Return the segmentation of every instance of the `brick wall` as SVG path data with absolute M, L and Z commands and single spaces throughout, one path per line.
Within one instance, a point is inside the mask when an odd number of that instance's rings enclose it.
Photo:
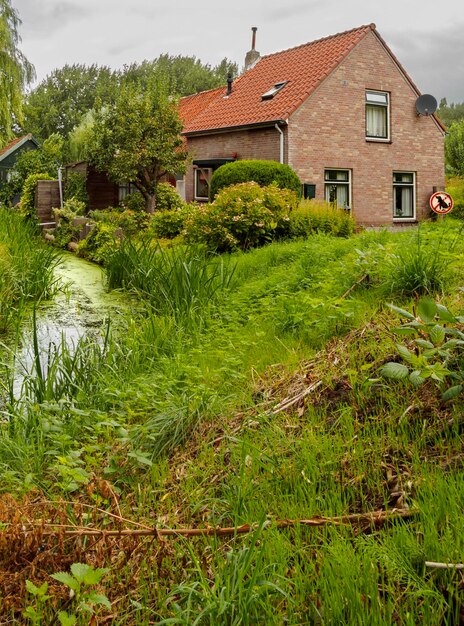
M 416 173 L 416 213 L 418 220 L 428 214 L 428 200 L 435 186 L 444 187 L 444 163 L 443 134 L 432 118 L 420 117 L 415 112 L 416 95 L 374 33 L 370 33 L 289 119 L 289 163 L 296 171 L 303 182 L 316 184 L 316 198 L 324 198 L 324 168 L 350 169 L 352 173 L 352 210 L 358 222 L 369 226 L 393 223 L 393 196 L 392 171 L 410 171 Z M 391 143 L 365 141 L 365 89 L 390 92 Z

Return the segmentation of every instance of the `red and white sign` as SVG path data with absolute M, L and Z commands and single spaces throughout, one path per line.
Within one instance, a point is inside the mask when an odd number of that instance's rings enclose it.
M 453 200 L 451 196 L 445 192 L 435 192 L 430 198 L 429 203 L 431 209 L 436 213 L 442 215 L 448 213 L 452 210 L 453 206 Z

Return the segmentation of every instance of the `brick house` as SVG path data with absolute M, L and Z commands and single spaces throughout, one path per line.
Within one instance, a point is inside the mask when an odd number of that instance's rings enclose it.
M 420 92 L 377 31 L 374 23 L 260 58 L 255 48 L 255 28 L 252 46 L 245 63 L 246 71 L 226 87 L 199 93 L 180 100 L 180 114 L 184 124 L 183 133 L 192 161 L 185 178 L 185 196 L 187 200 L 207 200 L 209 183 L 213 171 L 222 164 L 235 159 L 268 159 L 290 164 L 304 184 L 305 196 L 329 200 L 352 210 L 358 224 L 379 225 L 414 222 L 429 215 L 428 200 L 435 188 L 444 187 L 444 128 L 436 116 L 419 116 L 415 105 Z

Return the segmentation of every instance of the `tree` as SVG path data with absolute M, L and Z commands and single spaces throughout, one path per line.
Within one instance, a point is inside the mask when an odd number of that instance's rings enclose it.
M 464 176 L 464 119 L 453 123 L 449 129 L 445 142 L 445 152 L 447 165 L 456 175 Z
M 111 101 L 116 90 L 117 82 L 117 76 L 106 66 L 74 64 L 55 70 L 40 83 L 29 95 L 25 107 L 25 118 L 23 126 L 25 131 L 30 132 L 38 139 L 43 140 L 53 133 L 58 133 L 65 137 L 80 123 L 83 115 L 94 107 L 97 100 L 105 101 Z
M 178 112 L 176 100 L 168 96 L 166 87 L 158 82 L 150 82 L 144 90 L 133 84 L 123 85 L 113 105 L 101 109 L 96 112 L 93 135 L 89 148 L 90 160 L 98 170 L 107 172 L 110 179 L 117 183 L 132 182 L 145 199 L 147 213 L 153 213 L 156 208 L 156 185 L 164 176 L 185 172 L 186 153 L 182 148 L 182 140 L 181 136 L 182 124 Z
M 464 103 L 452 103 L 448 105 L 446 98 L 442 98 L 439 106 L 437 110 L 437 114 L 445 126 L 451 126 L 452 123 L 464 119 Z
M 0 145 L 4 145 L 13 135 L 13 128 L 16 122 L 21 122 L 22 118 L 23 90 L 28 83 L 34 78 L 34 68 L 18 48 L 19 39 L 18 28 L 21 22 L 16 11 L 11 5 L 11 0 L 0 0 Z
M 163 54 L 153 61 L 144 60 L 140 65 L 135 63 L 125 67 L 119 76 L 121 81 L 129 81 L 145 86 L 149 81 L 163 80 L 170 94 L 176 95 L 181 97 L 225 85 L 228 72 L 235 77 L 238 72 L 238 65 L 225 58 L 217 66 L 212 67 L 208 64 L 204 64 L 194 56 L 174 56 Z

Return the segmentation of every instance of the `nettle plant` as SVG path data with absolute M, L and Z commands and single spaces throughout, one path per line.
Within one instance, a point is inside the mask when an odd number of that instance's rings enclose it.
M 72 563 L 70 573 L 60 572 L 50 575 L 53 579 L 65 585 L 69 590 L 69 596 L 72 607 L 72 612 L 62 611 L 57 612 L 58 621 L 61 626 L 73 626 L 79 623 L 88 623 L 88 617 L 94 614 L 96 607 L 101 606 L 111 610 L 111 604 L 106 595 L 97 592 L 94 587 L 99 585 L 103 577 L 109 570 L 105 568 L 95 568 L 89 565 L 81 563 Z M 48 594 L 48 583 L 43 583 L 39 588 L 30 581 L 26 580 L 26 589 L 32 596 L 35 602 L 24 610 L 23 615 L 30 623 L 39 625 L 43 624 L 47 611 L 48 600 L 53 600 L 53 596 Z
M 401 344 L 396 345 L 399 355 L 405 363 L 389 362 L 382 367 L 380 373 L 384 378 L 396 380 L 407 380 L 417 387 L 429 379 L 433 380 L 442 393 L 442 399 L 446 401 L 452 399 L 461 394 L 464 388 L 464 332 L 460 329 L 460 325 L 464 324 L 464 316 L 455 316 L 444 306 L 427 297 L 418 301 L 413 314 L 403 309 L 389 305 L 392 310 L 408 321 L 395 330 L 396 334 L 409 338 L 408 346 Z

